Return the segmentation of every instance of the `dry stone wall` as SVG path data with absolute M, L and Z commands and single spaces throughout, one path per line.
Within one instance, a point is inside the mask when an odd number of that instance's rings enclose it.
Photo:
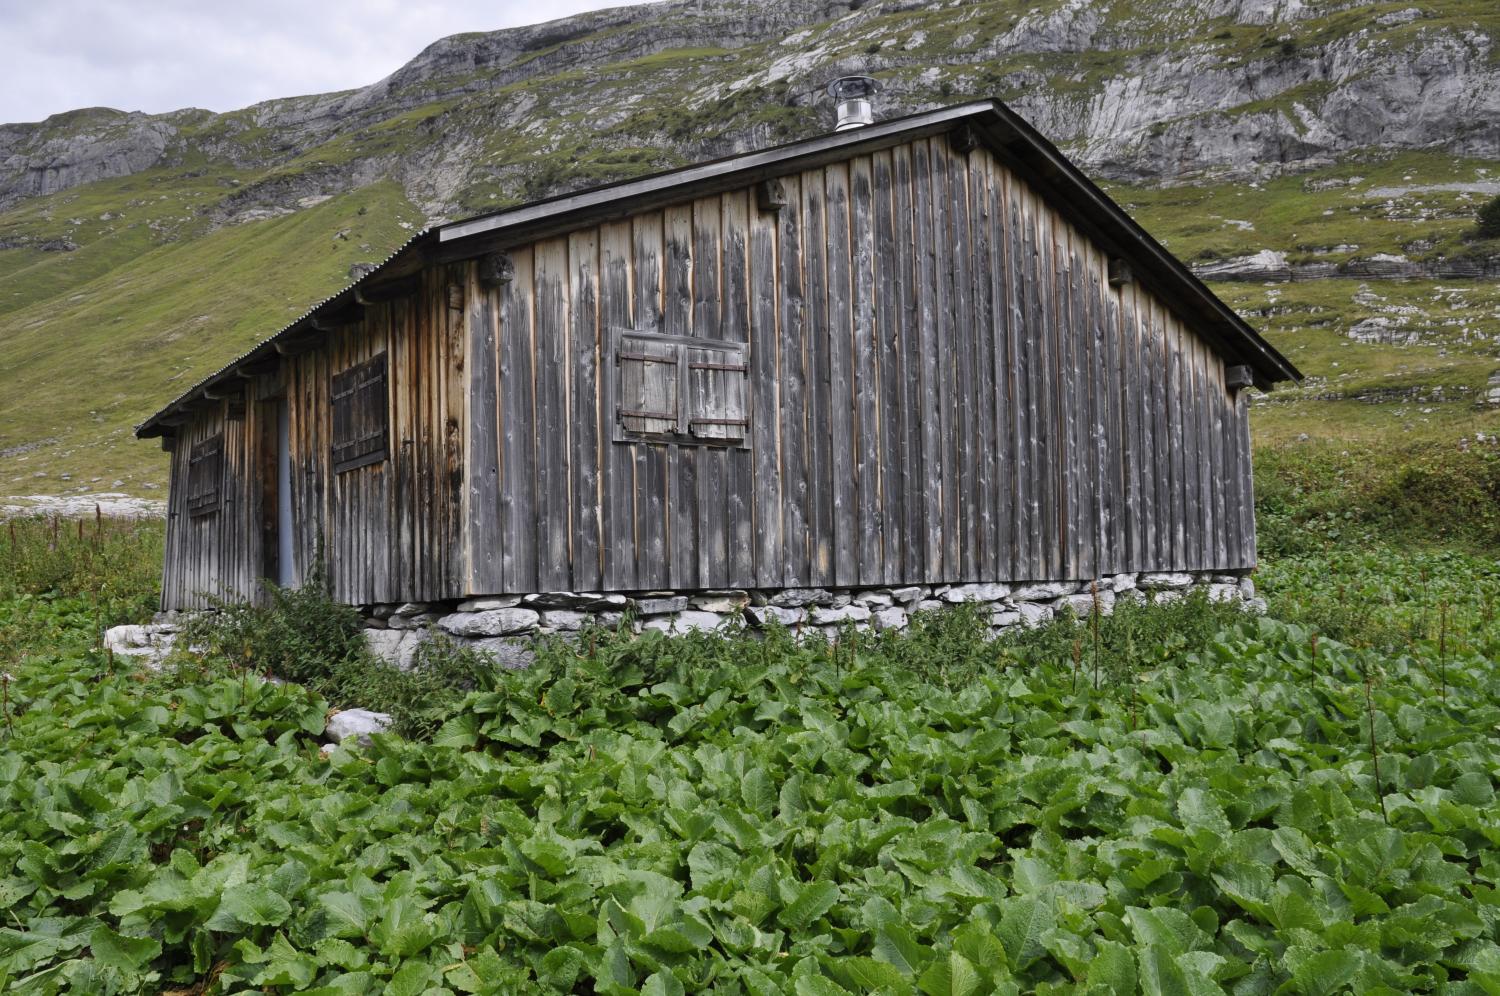
M 719 631 L 742 625 L 752 632 L 776 625 L 803 635 L 818 634 L 830 640 L 850 626 L 867 632 L 905 629 L 916 613 L 947 610 L 971 602 L 988 612 L 992 631 L 997 634 L 1011 627 L 1041 625 L 1066 610 L 1082 618 L 1096 610 L 1109 615 L 1117 603 L 1127 601 L 1163 603 L 1179 600 L 1200 588 L 1212 602 L 1238 602 L 1255 611 L 1265 610 L 1249 576 L 1230 573 L 1161 572 L 1107 576 L 1094 582 L 989 583 L 838 589 L 804 588 L 771 591 L 713 590 L 694 592 L 655 591 L 635 594 L 555 592 L 478 598 L 456 603 L 412 603 L 368 607 L 365 636 L 372 651 L 401 668 L 411 668 L 422 645 L 436 637 L 492 655 L 501 667 L 526 667 L 532 660 L 532 643 L 538 637 L 576 634 L 590 626 L 614 629 L 628 619 L 633 632 L 658 631 L 670 634 Z

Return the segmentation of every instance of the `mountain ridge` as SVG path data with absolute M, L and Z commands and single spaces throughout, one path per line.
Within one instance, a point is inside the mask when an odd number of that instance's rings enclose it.
M 127 440 L 129 424 L 343 283 L 350 265 L 378 259 L 418 228 L 567 191 L 817 134 L 833 123 L 825 82 L 850 71 L 880 79 L 879 117 L 995 95 L 1033 122 L 1176 252 L 1214 280 L 1219 295 L 1256 321 L 1303 369 L 1351 394 L 1441 382 L 1476 393 L 1495 364 L 1500 304 L 1483 281 L 1464 283 L 1460 309 L 1441 282 L 1491 272 L 1500 249 L 1467 238 L 1476 204 L 1500 173 L 1500 11 L 1478 0 L 987 0 L 958 3 L 675 0 L 436 40 L 383 80 L 345 91 L 274 99 L 225 113 L 186 108 L 160 115 L 92 108 L 0 128 L 0 491 L 40 474 L 142 487 L 160 480 L 162 462 Z M 91 387 L 77 398 L 35 384 L 43 377 L 80 378 Z M 1396 327 L 1385 344 L 1355 341 L 1374 318 Z M 1278 259 L 1268 276 L 1251 260 Z

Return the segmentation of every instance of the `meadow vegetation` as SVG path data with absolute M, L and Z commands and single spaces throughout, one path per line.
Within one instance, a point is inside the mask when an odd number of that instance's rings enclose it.
M 1500 766 L 1500 635 L 1493 461 L 1477 453 L 1407 459 L 1263 453 L 1258 474 L 1267 617 L 1197 600 L 1069 620 L 991 640 L 980 619 L 963 611 L 924 620 L 907 632 L 804 641 L 792 633 L 681 638 L 600 631 L 544 646 L 529 672 L 497 672 L 448 647 L 415 672 L 397 672 L 365 656 L 354 617 L 313 584 L 189 634 L 200 649 L 153 673 L 98 649 L 99 627 L 150 611 L 162 541 L 159 524 L 18 522 L 0 535 L 0 909 L 0 990 L 19 993 L 148 992 L 1050 993 L 1494 992 L 1500 985 L 1494 781 Z M 330 706 L 392 707 L 403 735 L 320 754 Z

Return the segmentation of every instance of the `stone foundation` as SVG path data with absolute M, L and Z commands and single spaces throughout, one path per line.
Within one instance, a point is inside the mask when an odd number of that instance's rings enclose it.
M 993 634 L 998 634 L 1013 626 L 1037 626 L 1068 610 L 1084 618 L 1095 609 L 1108 616 L 1120 600 L 1163 603 L 1182 599 L 1193 589 L 1202 589 L 1212 602 L 1238 602 L 1255 611 L 1265 610 L 1250 578 L 1238 573 L 1159 573 L 1109 575 L 1094 582 L 983 583 L 933 586 L 921 585 L 851 589 L 712 590 L 689 593 L 658 591 L 633 594 L 556 592 L 479 598 L 456 603 L 412 603 L 366 607 L 366 639 L 374 652 L 400 667 L 410 668 L 421 646 L 438 634 L 459 645 L 490 653 L 502 667 L 525 667 L 532 661 L 532 638 L 556 634 L 571 635 L 591 625 L 614 630 L 629 616 L 633 632 L 653 630 L 669 633 L 714 632 L 742 621 L 751 631 L 776 624 L 803 635 L 817 633 L 831 640 L 849 626 L 865 631 L 904 630 L 915 613 L 940 610 L 972 601 L 988 611 Z

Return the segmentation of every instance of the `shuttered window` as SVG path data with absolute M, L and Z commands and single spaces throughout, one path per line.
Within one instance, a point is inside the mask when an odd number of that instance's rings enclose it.
M 222 506 L 223 435 L 219 434 L 193 445 L 189 454 L 187 510 L 190 516 L 206 515 L 218 512 Z
M 331 388 L 333 428 L 333 447 L 332 458 L 335 472 L 343 472 L 383 461 L 388 457 L 388 411 L 387 368 L 386 353 L 381 354 L 333 376 Z
M 747 350 L 745 344 L 621 329 L 613 329 L 615 441 L 625 442 L 643 439 L 684 444 L 743 446 L 747 444 L 749 423 Z

